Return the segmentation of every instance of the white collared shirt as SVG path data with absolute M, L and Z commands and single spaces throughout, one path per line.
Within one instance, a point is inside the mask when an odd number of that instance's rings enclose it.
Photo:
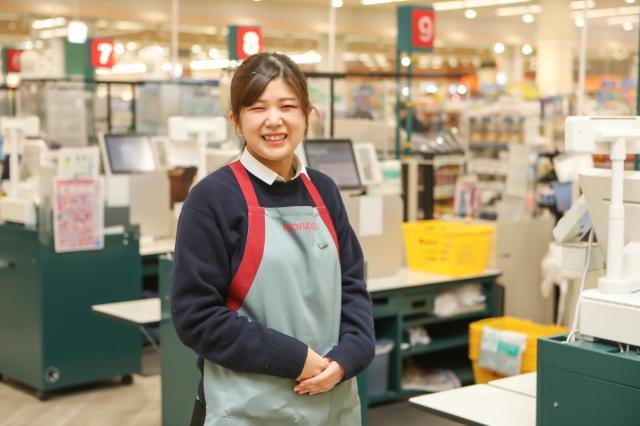
M 252 174 L 267 184 L 272 185 L 275 181 L 286 182 L 286 179 L 276 173 L 257 159 L 245 148 L 240 158 L 241 164 Z M 294 154 L 293 166 L 295 170 L 295 173 L 291 180 L 295 179 L 302 173 L 308 176 L 305 166 L 299 158 Z

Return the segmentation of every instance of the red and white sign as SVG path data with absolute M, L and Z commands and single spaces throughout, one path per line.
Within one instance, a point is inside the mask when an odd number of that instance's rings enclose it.
M 411 26 L 412 32 L 411 41 L 413 48 L 433 48 L 435 37 L 435 24 L 436 22 L 434 10 L 414 9 L 411 16 Z
M 113 39 L 93 39 L 91 42 L 91 63 L 93 68 L 107 68 L 109 69 L 113 67 L 115 62 L 115 52 L 114 54 L 115 43 Z
M 254 54 L 262 52 L 263 46 L 263 39 L 261 29 L 257 27 L 238 27 L 236 34 L 237 58 L 243 60 Z
M 7 49 L 6 53 L 7 67 L 7 73 L 19 73 L 21 70 L 20 56 L 24 51 L 17 49 Z

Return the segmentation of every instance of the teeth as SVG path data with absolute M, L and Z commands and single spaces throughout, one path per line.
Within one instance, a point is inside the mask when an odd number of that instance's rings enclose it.
M 263 136 L 266 140 L 273 141 L 278 141 L 284 138 L 284 136 L 282 135 L 267 135 Z

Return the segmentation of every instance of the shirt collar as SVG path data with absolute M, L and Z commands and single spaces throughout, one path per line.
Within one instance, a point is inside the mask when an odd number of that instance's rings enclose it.
M 253 175 L 267 184 L 271 185 L 276 181 L 285 182 L 286 180 L 268 167 L 266 166 L 257 159 L 245 148 L 240 158 L 241 164 Z M 294 156 L 293 166 L 295 170 L 295 173 L 291 180 L 298 178 L 300 174 L 303 173 L 308 176 L 305 166 L 296 154 Z

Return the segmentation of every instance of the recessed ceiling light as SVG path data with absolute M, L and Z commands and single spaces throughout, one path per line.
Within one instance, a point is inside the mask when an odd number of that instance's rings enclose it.
M 531 45 L 530 44 L 526 44 L 524 45 L 523 45 L 521 50 L 524 55 L 530 55 L 533 51 L 533 49 Z
M 503 43 L 499 42 L 494 45 L 494 52 L 497 54 L 501 54 L 505 51 L 505 47 Z
M 623 25 L 623 29 L 626 31 L 630 31 L 633 30 L 633 24 L 630 22 L 625 22 Z
M 585 26 L 585 20 L 582 18 L 577 18 L 575 21 L 575 23 L 576 27 L 581 28 Z
M 473 19 L 477 17 L 477 12 L 473 9 L 467 9 L 464 14 L 467 19 Z
M 338 8 L 342 7 L 344 3 L 343 0 L 331 0 L 331 4 L 333 8 Z
M 526 14 L 522 16 L 522 18 L 523 22 L 528 24 L 533 23 L 535 19 L 533 15 L 529 14 Z

